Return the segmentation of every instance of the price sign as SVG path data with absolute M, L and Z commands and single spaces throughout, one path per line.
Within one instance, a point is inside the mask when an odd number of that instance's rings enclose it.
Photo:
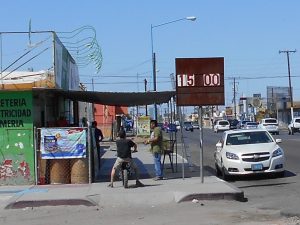
M 224 105 L 225 101 L 224 94 L 224 58 L 217 57 L 219 58 L 176 58 L 176 88 L 177 96 L 176 98 L 178 106 L 191 106 L 214 105 Z
M 214 74 L 203 74 L 203 82 L 204 86 L 220 86 L 221 84 L 220 78 L 220 74 L 218 73 Z
M 195 76 L 194 74 L 190 75 L 186 74 L 180 74 L 182 75 L 177 75 L 177 86 L 180 87 L 195 86 Z

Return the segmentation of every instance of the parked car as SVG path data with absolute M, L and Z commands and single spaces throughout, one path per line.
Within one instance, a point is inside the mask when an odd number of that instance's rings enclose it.
M 192 122 L 192 125 L 194 129 L 199 129 L 199 123 L 195 121 L 196 122 Z
M 261 122 L 258 127 L 263 128 L 264 128 L 268 131 L 273 134 L 275 134 L 279 135 L 279 128 L 277 119 L 273 118 L 265 118 L 261 120 Z
M 176 126 L 177 130 L 180 130 L 181 128 L 181 126 L 179 121 L 175 121 L 174 123 Z
M 165 131 L 168 133 L 169 132 L 177 132 L 177 125 L 172 123 L 168 124 L 168 125 Z
M 246 122 L 243 128 L 246 129 L 256 129 L 258 127 L 258 123 L 256 122 Z
M 194 129 L 192 125 L 192 122 L 187 121 L 185 122 L 184 122 L 183 126 L 186 131 L 190 131 L 193 132 L 193 128 Z
M 216 171 L 217 175 L 222 177 L 225 180 L 235 175 L 243 175 L 261 173 L 273 173 L 282 177 L 284 174 L 284 168 L 285 158 L 283 149 L 277 143 L 281 143 L 281 139 L 274 140 L 272 136 L 268 131 L 264 129 L 249 130 L 243 129 L 245 130 L 235 130 L 225 131 L 220 141 L 216 145 L 216 150 L 214 155 Z
M 214 126 L 214 132 L 217 133 L 220 131 L 230 130 L 228 129 L 230 129 L 230 125 L 228 121 L 226 120 L 220 120 L 216 121 L 216 122 Z
M 300 132 L 300 117 L 297 117 L 293 118 L 293 119 L 288 126 L 289 134 L 290 136 L 290 134 L 294 135 L 295 132 Z
M 237 119 L 228 119 L 228 120 L 230 124 L 230 129 L 237 129 L 237 126 L 239 122 Z
M 243 120 L 239 121 L 239 123 L 237 125 L 237 129 L 243 129 L 245 124 L 248 122 L 252 122 L 249 120 Z

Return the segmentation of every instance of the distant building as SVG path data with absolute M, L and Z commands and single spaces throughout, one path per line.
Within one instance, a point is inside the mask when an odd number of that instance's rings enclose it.
M 128 107 L 118 106 L 112 106 L 97 104 L 95 104 L 94 107 L 94 120 L 97 121 L 99 127 L 102 130 L 104 137 L 111 137 L 113 126 L 113 124 L 116 120 L 116 116 L 119 115 L 127 115 L 128 113 Z

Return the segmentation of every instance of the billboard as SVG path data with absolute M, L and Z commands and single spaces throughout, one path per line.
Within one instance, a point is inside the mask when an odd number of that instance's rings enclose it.
M 55 34 L 54 36 L 54 40 L 55 48 L 54 46 L 55 51 L 54 52 L 55 78 L 56 86 L 57 88 L 61 88 L 64 90 L 78 90 L 79 88 L 79 77 L 78 68 L 74 60 L 66 48 Z
M 176 58 L 175 62 L 176 64 L 176 93 L 177 95 L 176 100 L 178 106 L 192 106 L 215 105 L 225 105 L 224 90 L 224 57 L 217 57 L 215 58 Z

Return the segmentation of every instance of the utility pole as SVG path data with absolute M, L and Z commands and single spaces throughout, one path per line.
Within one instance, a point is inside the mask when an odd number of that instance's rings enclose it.
M 234 76 L 233 81 L 233 97 L 234 111 L 234 118 L 237 119 L 236 104 L 236 96 L 237 92 L 236 83 L 236 79 Z
M 137 92 L 139 92 L 139 73 L 137 73 Z
M 295 53 L 296 51 L 297 50 L 290 51 L 292 50 L 287 50 L 281 51 L 280 49 L 279 54 L 282 53 L 286 53 L 287 57 L 288 69 L 289 87 L 289 93 L 291 105 L 290 107 L 291 111 L 291 117 L 292 121 L 294 117 L 293 113 L 294 115 L 293 110 L 293 102 L 292 87 L 291 82 L 290 69 L 289 54 L 291 53 Z
M 144 79 L 144 89 L 146 93 L 147 91 L 147 79 Z M 146 115 L 147 117 L 148 114 L 147 105 L 145 105 Z

